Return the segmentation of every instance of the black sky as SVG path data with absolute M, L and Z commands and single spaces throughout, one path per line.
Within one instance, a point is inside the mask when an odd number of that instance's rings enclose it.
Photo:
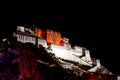
M 117 13 L 115 10 L 107 8 L 98 8 L 89 7 L 82 9 L 83 8 L 72 9 L 72 8 L 68 10 L 66 7 L 64 10 L 59 9 L 61 10 L 56 9 L 52 10 L 45 11 L 47 10 L 42 11 L 41 9 L 29 9 L 29 12 L 26 8 L 23 12 L 21 9 L 12 10 L 3 12 L 0 16 L 1 17 L 0 20 L 1 20 L 0 25 L 1 23 L 0 32 L 0 37 L 10 36 L 12 32 L 16 30 L 16 26 L 18 25 L 22 25 L 28 27 L 34 25 L 38 26 L 41 28 L 47 28 L 51 29 L 56 30 L 62 33 L 62 35 L 69 38 L 72 45 L 77 45 L 85 47 L 90 50 L 91 54 L 91 57 L 95 57 L 100 59 L 101 60 L 101 64 L 107 68 L 111 71 L 116 74 L 120 74 L 120 67 L 119 60 L 120 62 L 119 53 L 119 48 L 118 50 L 119 44 L 119 30 L 117 25 L 118 23 L 116 13 Z

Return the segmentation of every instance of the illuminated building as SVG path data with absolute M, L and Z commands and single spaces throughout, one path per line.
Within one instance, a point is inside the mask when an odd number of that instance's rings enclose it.
M 39 28 L 33 27 L 35 28 L 26 28 L 22 26 L 17 26 L 17 30 L 18 31 L 14 32 L 14 37 L 16 37 L 17 41 L 24 43 L 32 43 L 38 47 L 39 49 L 39 45 L 41 45 L 49 52 L 54 53 L 56 58 L 58 58 L 61 62 L 62 66 L 65 68 L 69 68 L 69 69 L 73 67 L 73 64 L 64 62 L 65 61 L 63 61 L 59 59 L 63 59 L 65 60 L 77 62 L 77 63 L 91 67 L 91 68 L 86 71 L 91 72 L 96 72 L 98 68 L 99 70 L 101 67 L 100 60 L 98 59 L 95 60 L 96 63 L 94 64 L 90 55 L 90 51 L 87 49 L 83 47 L 77 46 L 72 47 L 70 43 L 69 44 L 69 39 L 65 37 L 62 38 L 60 32 L 54 31 L 49 29 L 43 30 Z M 107 70 L 106 72 L 108 72 Z

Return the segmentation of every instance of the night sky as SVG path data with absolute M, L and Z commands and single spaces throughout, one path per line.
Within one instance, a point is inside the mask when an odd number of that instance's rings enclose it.
M 120 62 L 119 53 L 120 53 L 118 48 L 119 46 L 119 32 L 117 27 L 118 22 L 117 20 L 116 13 L 113 13 L 113 11 L 106 9 L 97 9 L 99 8 L 93 9 L 88 9 L 88 8 L 84 10 L 76 10 L 72 9 L 61 11 L 58 10 L 58 12 L 54 11 L 46 11 L 46 13 L 40 10 L 39 11 L 35 10 L 30 10 L 28 13 L 27 11 L 25 12 L 18 9 L 19 10 L 12 12 L 13 11 L 8 12 L 10 11 L 4 12 L 7 14 L 2 13 L 0 16 L 1 17 L 0 20 L 1 20 L 0 25 L 1 23 L 0 30 L 0 38 L 7 37 L 5 36 L 10 36 L 12 32 L 16 30 L 17 25 L 20 25 L 28 27 L 35 25 L 45 29 L 47 28 L 55 30 L 61 32 L 62 36 L 68 37 L 70 39 L 69 41 L 72 45 L 72 46 L 76 45 L 85 47 L 90 50 L 91 56 L 91 57 L 95 57 L 100 59 L 102 65 L 112 72 L 116 74 L 120 74 Z

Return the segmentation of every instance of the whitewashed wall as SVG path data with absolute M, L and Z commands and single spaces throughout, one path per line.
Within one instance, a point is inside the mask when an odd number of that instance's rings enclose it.
M 91 59 L 89 50 L 85 50 L 85 61 L 90 62 L 92 62 Z
M 23 26 L 17 26 L 17 31 L 25 32 L 25 30 Z
M 61 57 L 61 58 L 74 61 L 79 63 L 82 64 L 91 66 L 92 65 L 82 60 L 74 55 L 72 54 L 76 54 L 70 50 L 67 50 L 63 47 L 65 46 L 60 46 L 52 44 L 51 47 L 51 48 L 53 52 L 57 57 Z
M 47 43 L 45 39 L 42 39 L 38 38 L 38 44 L 40 44 L 44 47 L 47 48 L 47 46 L 48 48 Z

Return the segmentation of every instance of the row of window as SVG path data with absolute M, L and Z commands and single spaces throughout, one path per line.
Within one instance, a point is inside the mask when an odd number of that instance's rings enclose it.
M 18 41 L 22 41 L 29 42 L 27 41 L 31 42 L 35 42 L 35 37 L 28 36 L 22 35 L 17 35 L 17 36 Z
M 24 42 L 22 43 L 30 42 L 35 44 L 35 43 L 36 39 L 35 41 L 36 38 L 31 36 L 19 35 L 17 35 L 17 41 Z M 39 39 L 38 40 L 38 44 L 40 44 L 44 46 L 44 47 L 48 45 L 47 44 L 45 40 Z

